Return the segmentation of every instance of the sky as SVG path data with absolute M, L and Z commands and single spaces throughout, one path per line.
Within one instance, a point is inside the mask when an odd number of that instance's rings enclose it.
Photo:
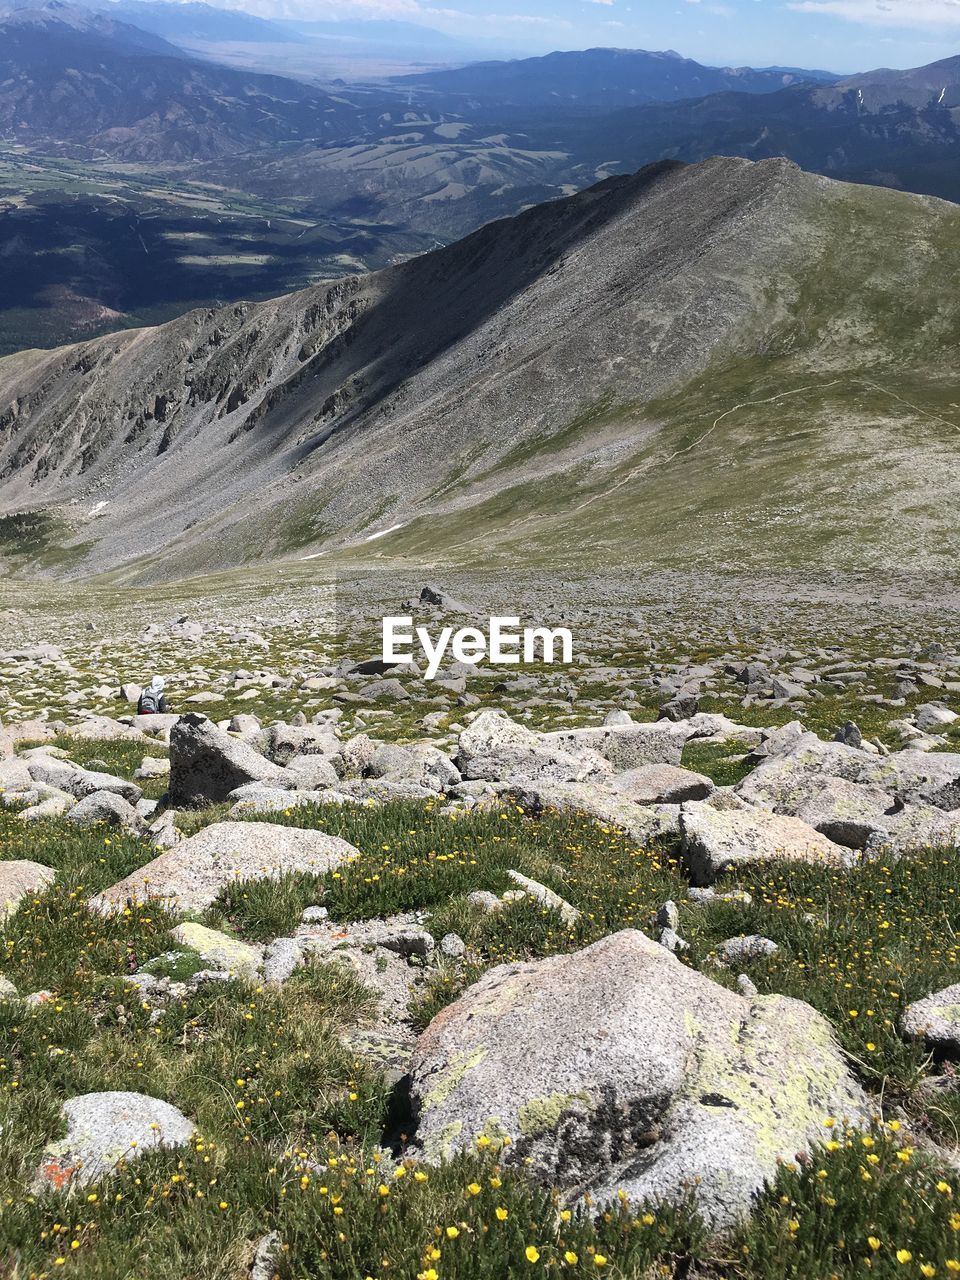
M 845 73 L 885 66 L 906 69 L 960 53 L 960 0 L 212 0 L 268 17 L 323 19 L 391 18 L 419 23 L 467 41 L 492 41 L 522 53 L 604 46 L 676 51 L 710 65 L 773 65 L 807 67 Z

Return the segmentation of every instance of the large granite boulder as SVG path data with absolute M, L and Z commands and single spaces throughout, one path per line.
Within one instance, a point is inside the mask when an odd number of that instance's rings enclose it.
M 322 874 L 335 869 L 346 859 L 358 855 L 358 851 L 344 840 L 316 831 L 265 823 L 223 822 L 213 824 L 178 844 L 91 900 L 91 907 L 106 911 L 122 909 L 128 901 L 143 901 L 151 897 L 163 900 L 172 910 L 201 912 L 212 904 L 225 886 L 235 881 L 278 877 L 289 872 Z
M 44 751 L 31 752 L 27 758 L 27 766 L 33 781 L 72 795 L 77 799 L 100 792 L 109 792 L 120 796 L 131 804 L 136 804 L 142 797 L 142 789 L 132 782 L 107 773 L 82 768 L 71 761 L 51 755 Z
M 509 801 L 534 817 L 550 811 L 569 814 L 581 814 L 601 824 L 618 827 L 641 845 L 666 833 L 673 826 L 672 819 L 666 821 L 661 812 L 654 808 L 637 804 L 603 785 L 594 783 L 567 783 L 543 781 L 524 783 L 501 790 L 501 798 Z
M 680 811 L 681 850 L 693 884 L 697 886 L 711 885 L 723 871 L 741 866 L 781 860 L 817 863 L 830 867 L 850 867 L 855 859 L 850 851 L 834 843 L 799 819 L 774 813 L 739 802 L 736 797 L 718 794 L 712 801 L 684 803 Z
M 226 800 L 234 789 L 249 783 L 262 782 L 272 787 L 291 788 L 295 780 L 283 769 L 273 763 L 247 743 L 235 739 L 219 729 L 205 716 L 193 712 L 181 717 L 172 728 L 170 736 L 170 769 L 169 804 L 178 808 L 203 807 Z
M 706 799 L 714 792 L 715 786 L 712 780 L 704 775 L 669 764 L 655 764 L 642 766 L 618 775 L 610 781 L 610 788 L 619 795 L 640 805 L 675 804 Z
M 948 811 L 960 808 L 960 753 L 903 750 L 887 756 L 877 756 L 839 742 L 824 742 L 813 733 L 803 733 L 793 739 L 788 749 L 763 762 L 738 785 L 737 791 L 745 800 L 785 813 L 796 813 L 800 805 L 816 796 L 825 778 L 833 778 L 888 793 L 902 803 L 925 803 Z
M 613 772 L 620 773 L 651 764 L 680 764 L 684 744 L 689 736 L 685 722 L 676 723 L 665 720 L 654 723 L 641 723 L 566 730 L 539 735 L 544 744 L 552 748 L 577 754 L 587 751 L 596 753 L 609 763 Z
M 539 734 L 513 721 L 497 711 L 482 711 L 461 734 L 455 763 L 463 779 L 512 782 L 529 779 L 561 781 L 579 781 L 611 772 L 609 766 L 594 752 L 575 741 L 568 744 L 559 740 L 570 735 Z
M 578 953 L 494 968 L 433 1020 L 417 1044 L 411 1071 L 412 1098 L 419 1118 L 415 1142 L 429 1158 L 442 1158 L 471 1147 L 479 1135 L 511 1138 L 503 1158 L 529 1167 L 547 1183 L 559 1187 L 567 1204 L 589 1192 L 601 1205 L 623 1192 L 633 1201 L 673 1201 L 691 1191 L 708 1221 L 721 1227 L 748 1211 L 752 1196 L 776 1173 L 778 1160 L 791 1160 L 823 1136 L 825 1116 L 865 1123 L 869 1109 L 864 1094 L 851 1075 L 827 1021 L 803 1002 L 776 995 L 749 999 L 710 981 L 641 933 L 629 930 L 605 938 Z

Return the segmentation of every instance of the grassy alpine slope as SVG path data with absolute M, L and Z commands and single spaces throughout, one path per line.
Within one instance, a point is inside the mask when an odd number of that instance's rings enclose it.
M 532 549 L 546 561 L 618 564 L 633 547 L 644 560 L 674 566 L 748 563 L 758 568 L 888 568 L 909 558 L 919 571 L 945 567 L 957 551 L 953 529 L 942 517 L 960 465 L 960 386 L 955 375 L 960 316 L 951 261 L 960 244 L 960 211 L 953 205 L 891 192 L 805 179 L 810 186 L 795 211 L 793 265 L 766 279 L 746 278 L 757 308 L 752 351 L 716 351 L 703 371 L 663 397 L 625 401 L 615 388 L 571 419 L 556 418 L 471 487 L 479 494 L 496 487 L 496 495 L 469 503 L 459 495 L 426 518 L 376 541 L 376 554 L 422 556 L 441 545 L 452 561 L 479 565 L 491 544 L 508 560 Z

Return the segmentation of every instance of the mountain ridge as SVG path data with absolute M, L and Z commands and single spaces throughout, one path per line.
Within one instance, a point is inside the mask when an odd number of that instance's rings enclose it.
M 662 51 L 597 47 L 574 51 L 556 51 L 539 57 L 474 63 L 461 68 L 396 77 L 392 83 L 477 100 L 477 105 L 543 106 L 586 105 L 601 108 L 645 101 L 673 101 L 730 90 L 764 94 L 805 79 L 820 81 L 836 79 L 830 73 L 777 68 L 709 67 L 672 50 Z
M 589 518 L 597 556 L 624 557 L 639 539 L 671 540 L 672 554 L 704 555 L 731 533 L 715 509 L 770 502 L 766 468 L 797 494 L 796 511 L 818 504 L 829 487 L 803 441 L 812 433 L 846 476 L 850 440 L 920 438 L 912 456 L 897 447 L 904 493 L 884 501 L 925 505 L 934 453 L 939 476 L 958 473 L 955 374 L 957 307 L 936 298 L 933 284 L 957 244 L 960 209 L 932 200 L 834 183 L 783 162 L 717 158 L 699 165 L 662 164 L 486 227 L 461 242 L 370 276 L 351 278 L 257 305 L 193 313 L 158 329 L 134 331 L 52 352 L 19 353 L 0 362 L 0 510 L 45 512 L 67 524 L 60 541 L 75 548 L 63 572 L 115 569 L 146 578 L 297 553 L 432 554 L 577 555 L 576 522 Z M 699 493 L 716 492 L 697 521 L 683 520 L 668 495 L 687 470 L 685 507 L 696 512 Z M 763 554 L 801 552 L 780 536 L 799 519 L 795 511 Z M 917 266 L 901 249 L 912 238 L 918 247 Z M 865 487 L 860 473 L 846 482 L 850 495 Z M 882 538 L 869 554 L 889 555 Z M 863 240 L 851 248 L 851 225 Z

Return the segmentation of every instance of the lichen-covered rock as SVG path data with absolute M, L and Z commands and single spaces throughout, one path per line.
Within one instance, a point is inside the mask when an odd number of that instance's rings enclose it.
M 29 755 L 27 761 L 30 774 L 33 781 L 72 795 L 78 800 L 97 792 L 109 792 L 119 795 L 131 804 L 136 804 L 142 797 L 142 790 L 134 783 L 107 773 L 81 768 L 69 760 L 60 759 L 46 751 L 38 751 Z
M 170 763 L 167 757 L 159 757 L 145 756 L 133 777 L 140 779 L 152 779 L 169 776 L 170 770 Z
M 502 797 L 534 816 L 550 810 L 565 813 L 583 814 L 602 824 L 619 827 L 638 842 L 648 841 L 663 833 L 666 823 L 657 809 L 639 805 L 621 795 L 617 795 L 605 785 L 590 782 L 568 783 L 545 781 L 532 781 L 512 786 L 502 792 Z
M 21 792 L 30 789 L 32 778 L 26 762 L 16 757 L 0 758 L 0 793 L 15 792 Z
M 28 895 L 42 891 L 55 879 L 55 873 L 51 868 L 30 860 L 0 861 L 0 920 L 5 919 L 15 912 L 21 900 Z
M 932 1048 L 942 1053 L 953 1055 L 960 1053 L 960 983 L 941 990 L 908 1005 L 901 1016 L 901 1029 L 908 1037 L 923 1040 Z
M 455 764 L 463 778 L 507 782 L 536 779 L 571 782 L 609 773 L 610 769 L 601 757 L 576 741 L 566 742 L 570 735 L 538 734 L 494 710 L 480 712 L 460 736 Z M 611 733 L 615 730 L 603 730 L 598 733 Z
M 316 791 L 338 787 L 339 777 L 329 757 L 316 754 L 301 754 L 292 757 L 286 767 L 287 771 L 293 778 L 295 787 L 299 790 Z
M 815 797 L 825 778 L 837 778 L 892 794 L 902 803 L 931 805 L 946 810 L 960 809 L 960 754 L 909 749 L 882 756 L 872 755 L 839 742 L 823 742 L 813 733 L 804 733 L 792 741 L 788 750 L 761 764 L 738 785 L 738 793 L 751 803 L 763 805 L 781 813 L 796 814 L 799 805 Z
M 742 935 L 722 941 L 717 948 L 717 956 L 721 963 L 732 966 L 747 963 L 776 953 L 779 949 L 777 944 L 770 939 L 759 935 Z
M 184 922 L 172 931 L 173 936 L 179 944 L 198 953 L 206 964 L 225 971 L 241 978 L 252 979 L 256 977 L 263 961 L 264 947 L 247 943 L 216 930 L 194 922 Z
M 252 783 L 239 788 L 228 797 L 235 801 L 227 816 L 232 820 L 259 814 L 282 813 L 301 807 L 322 804 L 336 798 L 332 793 L 324 791 L 302 790 L 290 791 L 256 783 Z
M 358 734 L 342 744 L 337 754 L 333 759 L 334 766 L 341 777 L 356 777 L 363 773 L 372 759 L 378 745 L 366 734 Z
M 393 781 L 410 782 L 432 791 L 439 791 L 461 782 L 461 775 L 450 759 L 436 748 L 428 744 L 417 744 L 407 747 L 390 744 L 380 744 L 374 753 L 367 770 L 371 777 Z
M 419 1118 L 416 1140 L 423 1153 L 436 1159 L 470 1147 L 478 1135 L 513 1138 L 503 1158 L 530 1166 L 547 1183 L 559 1187 L 568 1203 L 588 1192 L 603 1204 L 622 1190 L 631 1200 L 674 1200 L 691 1191 L 709 1222 L 723 1226 L 748 1210 L 753 1194 L 776 1173 L 778 1159 L 792 1159 L 823 1135 L 823 1119 L 829 1115 L 858 1123 L 868 1120 L 867 1099 L 850 1074 L 826 1020 L 803 1002 L 777 996 L 749 999 L 711 982 L 641 933 L 629 930 L 605 938 L 578 953 L 493 969 L 434 1019 L 418 1042 L 411 1070 L 412 1096 Z
M 853 849 L 864 849 L 873 835 L 883 832 L 888 824 L 888 816 L 895 803 L 894 796 L 878 787 L 852 782 L 839 778 L 810 776 L 810 793 L 795 807 L 795 815 L 834 842 Z
M 359 855 L 357 850 L 345 841 L 321 832 L 265 823 L 223 822 L 209 825 L 193 837 L 186 839 L 91 900 L 91 907 L 106 911 L 122 909 L 128 900 L 142 901 L 152 897 L 163 899 L 173 910 L 202 911 L 212 904 L 226 884 L 245 879 L 276 878 L 287 872 L 325 873 L 338 867 L 346 858 Z
M 872 831 L 865 845 L 865 855 L 868 859 L 883 858 L 899 858 L 913 850 L 929 847 L 946 848 L 960 843 L 960 811 L 948 811 L 926 804 L 907 805 L 898 812 L 883 816 L 882 824 Z
M 674 804 L 705 799 L 715 791 L 715 785 L 711 779 L 693 771 L 666 764 L 656 764 L 643 766 L 618 775 L 610 781 L 611 790 L 637 804 L 644 806 L 659 804 Z
M 170 738 L 170 772 L 169 803 L 177 807 L 200 807 L 225 800 L 234 789 L 249 783 L 258 782 L 279 788 L 290 788 L 295 782 L 285 771 L 274 764 L 248 744 L 230 737 L 201 714 L 189 714 L 180 718 L 172 728 Z
M 642 723 L 574 729 L 542 734 L 541 739 L 545 746 L 577 754 L 587 751 L 596 753 L 610 764 L 614 772 L 621 773 L 651 764 L 680 765 L 683 746 L 689 735 L 685 722 L 676 723 L 666 720 L 653 723 Z
M 134 832 L 140 831 L 145 826 L 143 820 L 131 804 L 121 796 L 109 791 L 99 791 L 86 796 L 75 804 L 66 815 L 66 821 L 79 826 L 91 826 L 101 824 L 124 828 Z
M 64 1103 L 62 1110 L 68 1126 L 65 1137 L 48 1145 L 44 1150 L 35 1180 L 36 1189 L 50 1188 L 61 1190 L 98 1181 L 112 1173 L 121 1162 L 128 1162 L 153 1149 L 179 1147 L 189 1142 L 195 1131 L 194 1126 L 177 1108 L 166 1102 L 135 1092 L 100 1092 L 75 1097 Z
M 853 857 L 850 851 L 832 842 L 801 820 L 746 805 L 723 807 L 736 797 L 724 797 L 722 803 L 694 802 L 683 805 L 680 812 L 681 848 L 693 885 L 711 885 L 723 871 L 740 866 L 778 860 L 817 863 L 833 867 L 849 867 Z
M 275 723 L 260 731 L 252 743 L 265 757 L 278 766 L 286 767 L 295 756 L 310 755 L 329 757 L 338 753 L 342 746 L 329 724 L 297 726 Z

